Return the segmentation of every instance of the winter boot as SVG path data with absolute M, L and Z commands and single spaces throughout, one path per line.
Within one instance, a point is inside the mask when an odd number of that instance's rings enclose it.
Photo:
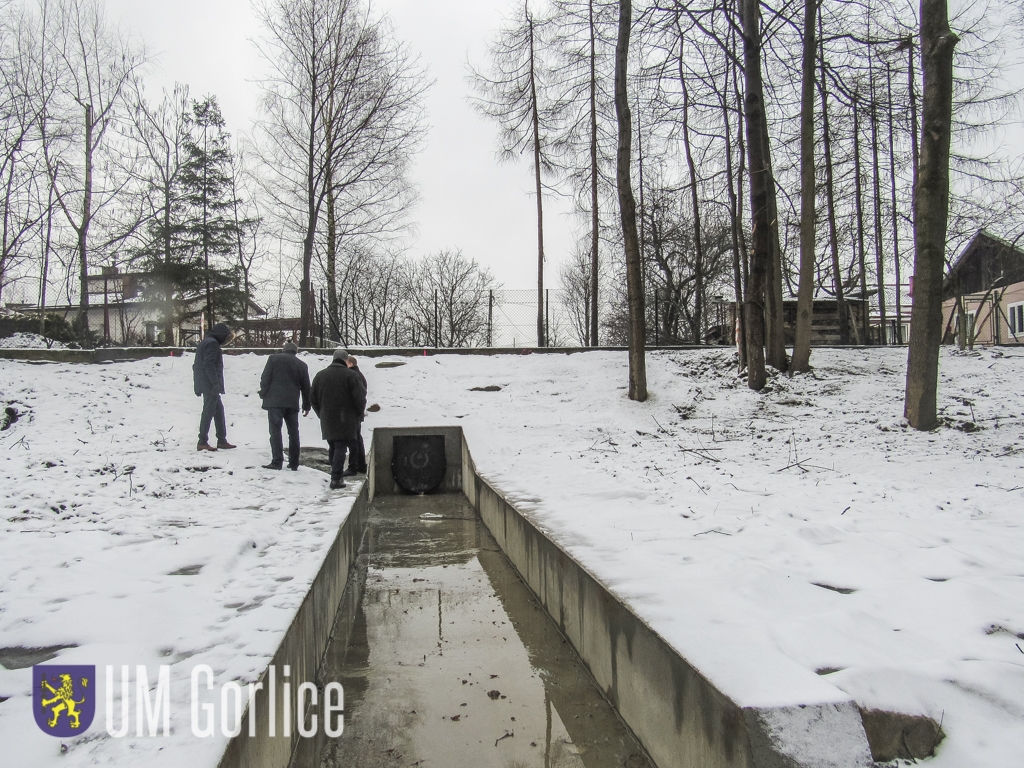
M 233 449 L 238 446 L 231 444 L 225 440 L 218 440 L 217 445 L 217 449 Z
M 197 445 L 197 451 L 209 451 L 214 452 L 218 449 L 209 444 L 208 442 L 199 442 Z

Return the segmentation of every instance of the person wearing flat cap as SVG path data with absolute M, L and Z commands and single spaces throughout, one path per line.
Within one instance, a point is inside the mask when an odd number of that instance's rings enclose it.
M 332 364 L 317 373 L 312 382 L 310 402 L 320 420 L 323 439 L 328 442 L 331 468 L 330 489 L 346 487 L 343 478 L 346 453 L 353 454 L 359 430 L 359 426 L 366 404 L 366 389 L 357 373 L 347 366 L 348 351 L 344 349 L 337 349 L 333 354 Z
M 268 359 L 261 378 L 259 394 L 262 400 L 262 407 L 268 414 L 272 458 L 270 464 L 264 465 L 264 469 L 281 470 L 284 462 L 283 450 L 282 425 L 286 425 L 289 439 L 288 452 L 288 468 L 294 472 L 298 469 L 300 450 L 298 419 L 300 404 L 304 416 L 310 411 L 310 382 L 307 364 L 297 357 L 298 348 L 293 342 L 286 342 L 281 352 L 271 355 Z

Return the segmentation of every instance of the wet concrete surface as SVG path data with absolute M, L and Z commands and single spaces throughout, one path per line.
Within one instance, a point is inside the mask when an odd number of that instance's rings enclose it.
M 347 589 L 319 681 L 320 687 L 335 680 L 344 685 L 344 733 L 331 740 L 318 728 L 319 738 L 301 739 L 291 764 L 295 768 L 395 768 L 402 766 L 459 768 L 654 768 L 648 758 L 497 546 L 462 495 L 383 496 L 374 501 L 357 565 Z

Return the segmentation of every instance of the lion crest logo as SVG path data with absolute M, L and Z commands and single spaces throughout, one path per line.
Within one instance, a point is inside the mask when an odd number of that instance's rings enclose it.
M 51 735 L 64 738 L 84 733 L 91 725 L 95 712 L 95 667 L 82 665 L 35 665 L 33 669 L 33 711 L 36 722 L 40 729 Z

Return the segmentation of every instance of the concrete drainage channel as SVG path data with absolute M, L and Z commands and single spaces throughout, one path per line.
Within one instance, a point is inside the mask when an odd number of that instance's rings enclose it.
M 873 764 L 860 710 L 852 700 L 771 708 L 742 707 L 713 684 L 478 475 L 459 427 L 375 429 L 368 477 L 270 665 L 291 668 L 290 702 L 278 684 L 275 706 L 268 707 L 268 685 L 257 693 L 255 735 L 240 734 L 228 744 L 220 768 L 326 768 L 423 765 L 466 766 L 585 766 L 589 768 L 725 768 L 855 767 Z M 299 738 L 295 690 L 305 681 L 344 684 L 345 732 L 338 738 Z M 418 496 L 402 492 L 392 467 L 416 480 L 435 471 L 440 483 L 434 495 Z M 900 716 L 874 712 L 886 739 Z M 310 451 L 302 461 L 315 466 L 319 458 Z M 425 458 L 431 443 L 439 455 Z M 269 730 L 268 710 L 277 721 Z

